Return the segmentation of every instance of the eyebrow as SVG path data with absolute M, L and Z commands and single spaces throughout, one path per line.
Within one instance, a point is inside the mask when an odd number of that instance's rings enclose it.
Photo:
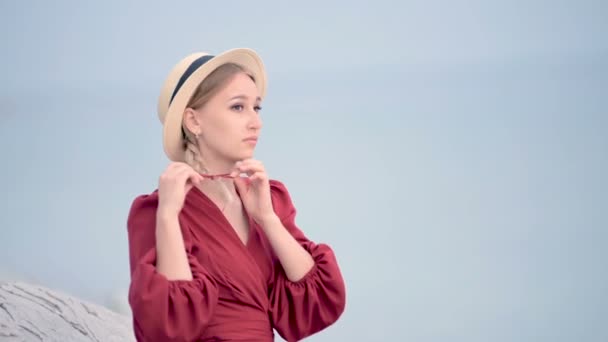
M 236 96 L 235 96 L 229 99 L 229 101 L 231 101 L 237 99 L 245 99 L 245 100 L 249 98 L 248 96 L 244 95 L 238 95 Z M 258 96 L 256 99 L 256 101 L 261 101 L 261 97 Z

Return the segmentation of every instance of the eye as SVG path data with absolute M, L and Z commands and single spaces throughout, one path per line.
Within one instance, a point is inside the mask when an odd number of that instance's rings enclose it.
M 262 107 L 258 105 L 254 107 L 254 110 L 257 112 L 261 111 Z
M 243 105 L 239 104 L 236 104 L 232 106 L 231 109 L 234 110 L 239 111 L 239 112 L 243 110 Z

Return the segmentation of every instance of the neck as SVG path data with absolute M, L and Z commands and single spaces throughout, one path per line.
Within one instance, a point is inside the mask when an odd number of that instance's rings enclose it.
M 206 170 L 206 173 L 213 175 L 229 173 L 233 171 L 234 165 L 237 161 L 229 158 L 222 157 L 214 153 L 210 150 L 201 146 L 199 154 L 199 160 Z
M 222 208 L 237 201 L 239 201 L 239 197 L 237 193 L 236 188 L 232 179 L 220 178 L 212 179 L 205 179 L 198 187 L 201 191 L 216 203 L 218 207 Z
M 214 179 L 207 178 L 197 187 L 220 206 L 220 207 L 240 200 L 237 193 L 233 179 L 218 177 Z M 212 156 L 203 162 L 206 169 L 205 173 L 210 175 L 227 174 L 233 171 L 235 161 L 230 160 L 226 160 L 222 158 L 214 158 L 212 153 L 208 152 L 203 154 Z

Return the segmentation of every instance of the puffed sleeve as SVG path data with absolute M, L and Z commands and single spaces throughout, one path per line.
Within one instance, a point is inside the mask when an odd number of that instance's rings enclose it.
M 189 232 L 179 219 L 187 254 L 193 277 L 193 280 L 169 280 L 156 270 L 156 245 L 155 241 L 156 213 L 158 202 L 157 191 L 151 194 L 139 196 L 134 200 L 130 210 L 127 224 L 128 228 L 128 235 L 131 279 L 128 297 L 132 311 L 134 332 L 138 341 L 191 341 L 197 339 L 203 332 L 213 312 L 218 300 L 218 289 L 215 282 L 205 269 L 193 255 L 196 251 L 192 245 Z
M 276 330 L 283 338 L 290 342 L 300 340 L 324 329 L 338 320 L 345 308 L 346 297 L 344 281 L 335 256 L 332 249 L 327 244 L 317 244 L 309 240 L 296 225 L 295 221 L 296 211 L 286 187 L 279 181 L 271 180 L 271 195 L 274 209 L 283 224 L 291 234 L 311 255 L 314 261 L 314 266 L 302 279 L 293 282 L 288 279 L 278 260 L 275 261 L 275 268 L 274 281 L 270 290 L 270 298 L 271 316 Z

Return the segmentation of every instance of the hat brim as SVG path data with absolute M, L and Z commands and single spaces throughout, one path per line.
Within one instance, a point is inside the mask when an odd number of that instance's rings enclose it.
M 252 73 L 261 98 L 264 98 L 266 94 L 266 76 L 264 66 L 261 59 L 255 51 L 245 48 L 239 48 L 226 51 L 212 58 L 200 67 L 188 77 L 174 97 L 167 111 L 163 128 L 163 146 L 166 154 L 170 160 L 183 162 L 185 152 L 183 147 L 182 126 L 183 114 L 190 99 L 202 81 L 212 72 L 218 67 L 226 63 L 234 63 L 243 67 L 248 71 Z

